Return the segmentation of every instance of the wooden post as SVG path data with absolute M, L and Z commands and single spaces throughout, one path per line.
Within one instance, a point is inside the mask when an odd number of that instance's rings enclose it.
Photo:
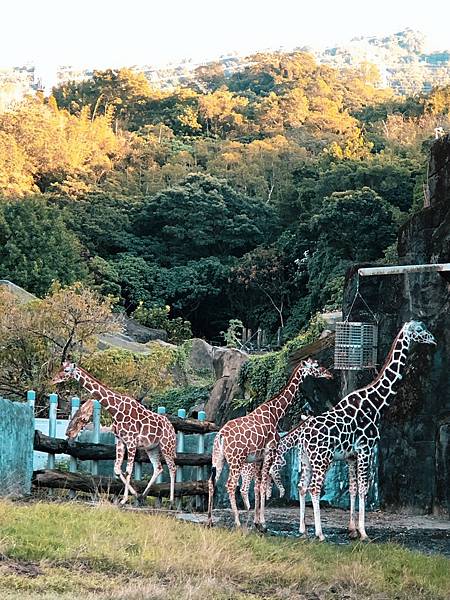
M 177 453 L 184 452 L 184 433 L 180 431 L 177 434 Z M 176 473 L 176 482 L 182 483 L 183 479 L 183 475 L 182 466 L 178 466 Z M 186 418 L 186 413 L 185 409 L 179 409 L 177 415 L 180 418 Z M 181 510 L 182 506 L 182 497 L 177 499 L 176 505 L 178 510 Z
M 259 327 L 257 331 L 257 349 L 259 350 L 261 347 L 261 343 L 262 329 Z

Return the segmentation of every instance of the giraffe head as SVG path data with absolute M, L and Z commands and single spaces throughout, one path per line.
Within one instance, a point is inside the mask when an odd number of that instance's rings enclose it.
M 79 433 L 86 425 L 90 420 L 92 416 L 94 408 L 94 402 L 91 400 L 87 400 L 76 412 L 69 423 L 66 432 L 66 436 L 68 439 L 72 439 L 76 437 Z
M 302 360 L 298 368 L 304 377 L 309 376 L 320 378 L 332 379 L 333 377 L 332 373 L 323 367 L 319 365 L 317 361 L 310 358 Z
M 437 345 L 434 336 L 429 332 L 427 328 L 423 322 L 415 321 L 414 320 L 406 323 L 403 327 L 403 332 L 406 340 L 421 343 L 428 344 L 432 344 Z
M 76 366 L 75 364 L 69 361 L 64 361 L 59 370 L 52 379 L 52 384 L 55 385 L 63 382 L 68 380 L 72 377 L 75 370 Z

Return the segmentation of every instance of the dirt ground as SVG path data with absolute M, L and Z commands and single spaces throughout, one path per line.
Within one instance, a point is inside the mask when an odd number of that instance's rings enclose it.
M 444 516 L 424 515 L 413 515 L 381 511 L 366 513 L 366 529 L 371 541 L 379 543 L 394 542 L 410 549 L 414 549 L 429 554 L 441 554 L 450 557 L 450 520 Z M 268 530 L 266 535 L 285 536 L 293 537 L 298 536 L 298 508 L 267 508 L 266 515 Z M 347 527 L 349 515 L 348 511 L 330 508 L 321 508 L 323 530 L 328 542 L 339 545 L 354 543 L 348 538 Z M 233 523 L 230 509 L 218 509 L 213 512 L 214 523 L 219 526 L 231 527 Z M 178 519 L 199 523 L 206 523 L 206 515 L 202 513 L 182 513 L 177 514 Z M 314 537 L 314 524 L 312 508 L 307 506 L 306 511 L 306 519 L 309 536 Z M 246 524 L 246 513 L 241 510 L 241 523 Z M 253 526 L 250 519 L 249 528 Z

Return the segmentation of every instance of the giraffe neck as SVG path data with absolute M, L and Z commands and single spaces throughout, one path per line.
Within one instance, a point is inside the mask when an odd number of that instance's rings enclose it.
M 95 398 L 99 400 L 103 407 L 114 417 L 118 410 L 117 406 L 119 402 L 115 393 L 104 385 L 83 369 L 77 366 L 72 373 L 72 377 L 77 381 L 88 391 L 95 396 Z
M 289 380 L 287 384 L 279 394 L 273 398 L 265 402 L 261 407 L 268 407 L 273 415 L 275 416 L 277 422 L 283 417 L 295 398 L 296 393 L 304 378 L 301 368 L 296 370 Z
M 391 349 L 381 370 L 378 376 L 368 388 L 368 393 L 367 398 L 380 412 L 387 408 L 395 395 L 397 386 L 402 378 L 402 373 L 405 366 L 408 352 L 411 344 L 411 340 L 405 336 L 403 328 L 397 336 L 392 345 Z
M 292 448 L 296 448 L 299 444 L 300 437 L 302 425 L 293 429 L 281 438 L 279 445 L 279 449 L 283 454 Z

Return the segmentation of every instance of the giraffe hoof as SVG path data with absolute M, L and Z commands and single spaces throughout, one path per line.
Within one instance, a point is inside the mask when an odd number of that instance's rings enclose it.
M 358 539 L 359 535 L 357 530 L 349 530 L 348 537 L 353 540 L 356 539 Z
M 256 530 L 260 532 L 261 533 L 265 533 L 267 532 L 267 528 L 266 524 L 258 523 L 253 524 L 255 525 Z
M 300 532 L 300 539 L 303 540 L 308 540 L 309 538 L 307 532 Z

